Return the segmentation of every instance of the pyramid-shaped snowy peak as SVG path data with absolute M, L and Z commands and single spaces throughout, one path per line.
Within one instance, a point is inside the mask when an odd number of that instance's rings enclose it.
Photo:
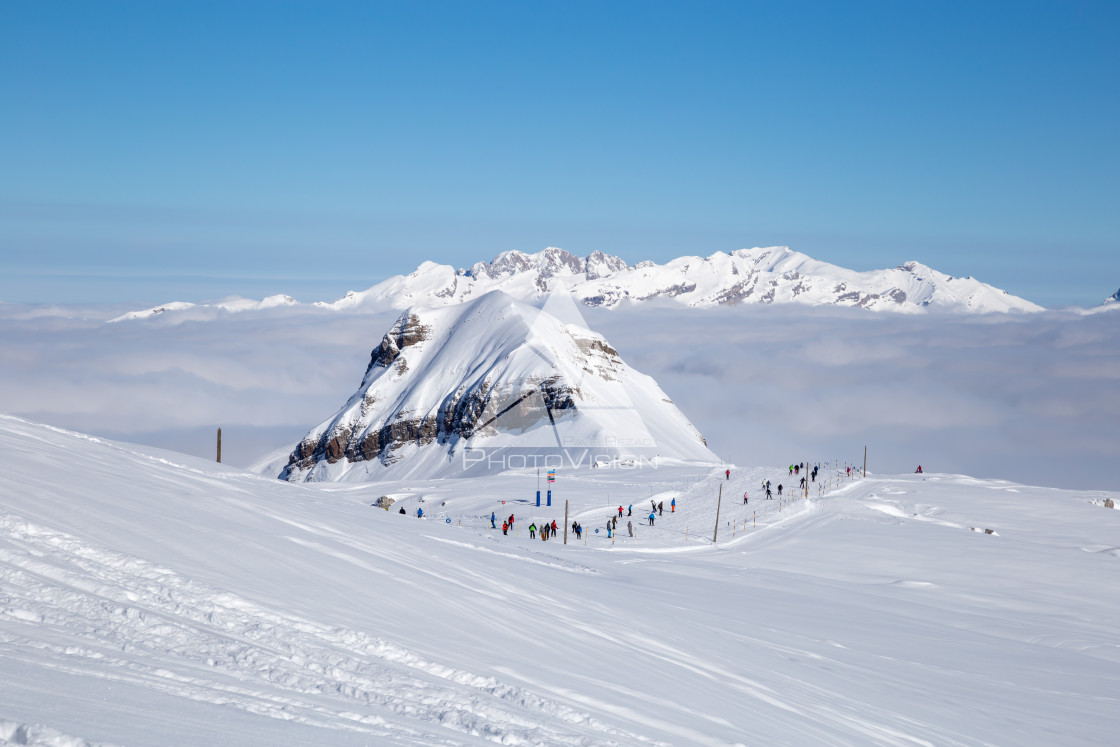
M 368 480 L 386 478 L 451 476 L 518 469 L 600 464 L 604 466 L 673 460 L 716 462 L 699 433 L 650 377 L 631 369 L 603 337 L 587 329 L 568 291 L 559 289 L 539 309 L 497 290 L 468 303 L 438 308 L 414 308 L 403 313 L 374 350 L 361 386 L 332 418 L 311 430 L 293 451 L 281 477 L 288 480 Z

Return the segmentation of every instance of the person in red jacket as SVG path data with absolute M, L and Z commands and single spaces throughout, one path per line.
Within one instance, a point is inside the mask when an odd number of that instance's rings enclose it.
M 729 480 L 730 470 L 726 468 L 725 473 L 726 479 Z

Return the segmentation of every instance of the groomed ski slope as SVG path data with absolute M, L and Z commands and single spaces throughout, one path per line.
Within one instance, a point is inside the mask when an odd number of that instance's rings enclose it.
M 758 500 L 761 479 L 791 484 L 784 468 L 713 469 L 682 465 L 651 470 L 560 470 L 555 493 L 589 529 L 603 526 L 612 508 L 633 502 L 638 537 L 609 543 L 603 530 L 583 543 L 529 541 L 524 530 L 531 518 L 563 518 L 561 505 L 548 512 L 523 503 L 535 489 L 536 473 L 414 484 L 313 487 L 286 484 L 187 457 L 112 443 L 0 415 L 0 445 L 7 464 L 0 495 L 0 740 L 39 744 L 583 744 L 1073 745 L 1113 743 L 1120 709 L 1120 594 L 1120 513 L 1099 505 L 1111 494 L 1062 491 L 948 475 L 875 476 L 834 485 L 826 495 L 783 505 Z M 490 512 L 517 514 L 519 534 L 507 537 L 488 529 Z M 666 500 L 666 512 L 652 529 L 636 518 L 652 494 Z M 724 485 L 719 544 L 711 546 L 718 485 Z M 385 493 L 401 498 L 389 512 L 368 505 Z M 669 515 L 668 495 L 679 497 L 679 512 Z M 762 506 L 756 527 L 741 526 Z

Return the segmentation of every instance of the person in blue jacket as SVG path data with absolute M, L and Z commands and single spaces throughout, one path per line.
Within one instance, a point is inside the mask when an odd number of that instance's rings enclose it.
M 417 512 L 417 517 L 422 519 L 423 515 L 423 509 L 418 507 Z
M 492 511 L 491 520 L 492 528 L 496 528 L 496 516 L 495 512 Z

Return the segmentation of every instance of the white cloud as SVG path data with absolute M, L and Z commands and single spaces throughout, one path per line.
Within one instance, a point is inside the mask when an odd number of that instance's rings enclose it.
M 588 323 L 606 336 L 630 364 L 654 377 L 723 457 L 744 465 L 832 458 L 861 460 L 864 443 L 870 447 L 869 467 L 880 472 L 911 471 L 919 462 L 928 469 L 1054 485 L 1106 487 L 1111 479 L 1101 465 L 1120 463 L 1116 423 L 1120 410 L 1120 328 L 1113 315 L 1039 314 L 1028 317 L 922 315 L 901 317 L 846 310 L 741 307 L 691 311 L 643 307 L 639 310 L 587 310 Z M 306 309 L 103 324 L 95 313 L 39 315 L 9 304 L 0 313 L 0 411 L 97 434 L 212 455 L 214 427 L 223 426 L 229 462 L 248 464 L 269 450 L 295 443 L 307 428 L 333 413 L 358 386 L 373 349 L 397 314 L 351 315 Z

